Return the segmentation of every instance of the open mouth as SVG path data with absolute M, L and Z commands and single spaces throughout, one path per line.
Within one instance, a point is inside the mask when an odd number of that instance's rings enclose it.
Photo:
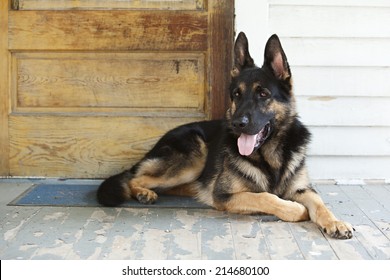
M 255 149 L 260 147 L 265 141 L 269 136 L 271 131 L 270 126 L 271 128 L 270 122 L 268 122 L 260 131 L 260 132 L 254 135 L 250 135 L 242 133 L 238 139 L 237 143 L 239 151 L 240 154 L 244 156 L 249 156 L 254 150 Z

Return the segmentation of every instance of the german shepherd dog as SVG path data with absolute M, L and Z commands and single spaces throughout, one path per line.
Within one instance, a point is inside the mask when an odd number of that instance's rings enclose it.
M 192 123 L 180 126 L 166 133 L 144 157 L 130 169 L 106 179 L 100 186 L 97 193 L 99 203 L 106 206 L 117 206 L 132 197 L 142 203 L 147 204 L 154 203 L 157 198 L 156 189 L 196 197 L 199 201 L 219 210 L 244 214 L 266 213 L 274 215 L 285 221 L 293 222 L 311 220 L 315 223 L 327 234 L 334 238 L 347 239 L 352 237 L 353 228 L 348 223 L 338 220 L 324 204 L 320 197 L 310 185 L 305 160 L 306 152 L 310 137 L 309 131 L 299 120 L 296 112 L 290 68 L 278 37 L 274 35 L 269 38 L 265 48 L 264 63 L 261 68 L 257 67 L 249 53 L 247 39 L 244 33 L 239 33 L 234 48 L 234 62 L 230 90 L 231 105 L 226 114 L 226 119 Z

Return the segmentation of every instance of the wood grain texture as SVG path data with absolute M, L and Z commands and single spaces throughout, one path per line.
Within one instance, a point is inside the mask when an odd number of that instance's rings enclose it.
M 157 139 L 169 129 L 187 122 L 221 117 L 225 113 L 231 58 L 234 13 L 233 0 L 187 1 L 58 1 L 34 1 L 26 0 L 9 12 L 8 41 L 4 43 L 5 52 L 12 55 L 4 69 L 10 70 L 10 95 L 5 97 L 3 103 L 11 107 L 10 118 L 3 121 L 11 136 L 3 144 L 9 150 L 5 160 L 9 166 L 1 167 L 4 174 L 15 176 L 38 176 L 84 178 L 104 178 L 128 167 L 143 155 Z M 116 4 L 149 5 L 147 10 L 136 8 L 117 9 Z M 108 9 L 86 7 L 98 3 L 104 5 L 113 5 Z M 68 6 L 72 2 L 72 9 L 64 11 L 62 5 Z M 195 3 L 195 9 L 187 8 Z
M 205 8 L 205 0 L 183 0 L 177 1 L 173 0 L 162 0 L 158 1 L 154 0 L 134 0 L 130 1 L 116 0 L 100 1 L 102 0 L 80 0 L 76 1 L 72 0 L 59 0 L 55 1 L 51 0 L 19 0 L 18 10 L 65 10 L 72 9 L 70 10 L 79 9 L 155 9 L 162 10 L 166 9 L 173 10 L 199 10 Z
M 52 116 L 14 115 L 10 118 L 10 175 L 27 176 L 39 176 L 56 177 L 73 176 L 77 178 L 103 178 L 128 168 L 143 156 L 148 149 L 168 130 L 181 124 L 198 120 L 191 118 L 151 118 L 129 117 L 108 117 L 86 116 L 81 117 L 63 116 Z
M 9 97 L 9 78 L 9 70 L 8 72 L 9 67 L 8 63 L 9 59 L 8 46 L 8 33 L 4 31 L 8 29 L 8 7 L 9 1 L 0 1 L 0 68 L 0 176 L 8 175 L 9 171 L 9 164 L 8 160 L 9 150 L 9 146 L 8 139 L 9 135 L 8 131 Z
M 9 24 L 9 49 L 14 50 L 96 50 L 121 50 L 126 51 L 130 50 L 189 51 L 207 51 L 207 44 L 208 16 L 207 12 L 165 11 L 105 11 L 10 11 Z
M 210 24 L 209 33 L 209 37 L 210 69 L 214 69 L 210 73 L 210 96 L 211 118 L 216 119 L 224 117 L 230 100 L 229 93 L 230 73 L 233 63 L 233 59 L 232 55 L 234 35 L 234 0 L 228 0 L 224 1 L 220 0 L 213 1 L 209 1 L 209 20 Z
M 13 75 L 17 78 L 14 95 L 16 107 L 46 107 L 57 108 L 57 112 L 61 112 L 61 108 L 72 107 L 88 107 L 155 108 L 192 108 L 204 112 L 204 99 L 205 77 L 204 55 L 187 53 L 183 54 L 131 53 L 17 53 L 15 61 L 15 71 Z

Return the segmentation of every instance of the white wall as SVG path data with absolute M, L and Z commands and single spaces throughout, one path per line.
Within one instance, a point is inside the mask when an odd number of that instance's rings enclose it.
M 249 39 L 251 54 L 258 65 L 262 65 L 264 44 L 271 34 L 277 33 L 280 37 L 292 70 L 299 111 L 303 122 L 308 125 L 313 134 L 313 139 L 309 152 L 308 163 L 312 179 L 390 179 L 390 0 L 236 0 L 236 32 L 244 31 Z

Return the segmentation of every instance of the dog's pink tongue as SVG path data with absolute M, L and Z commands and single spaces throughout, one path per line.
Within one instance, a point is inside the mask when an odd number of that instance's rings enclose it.
M 238 139 L 237 143 L 238 145 L 239 153 L 244 156 L 248 156 L 253 152 L 256 142 L 257 135 L 253 135 L 241 134 L 241 135 Z

